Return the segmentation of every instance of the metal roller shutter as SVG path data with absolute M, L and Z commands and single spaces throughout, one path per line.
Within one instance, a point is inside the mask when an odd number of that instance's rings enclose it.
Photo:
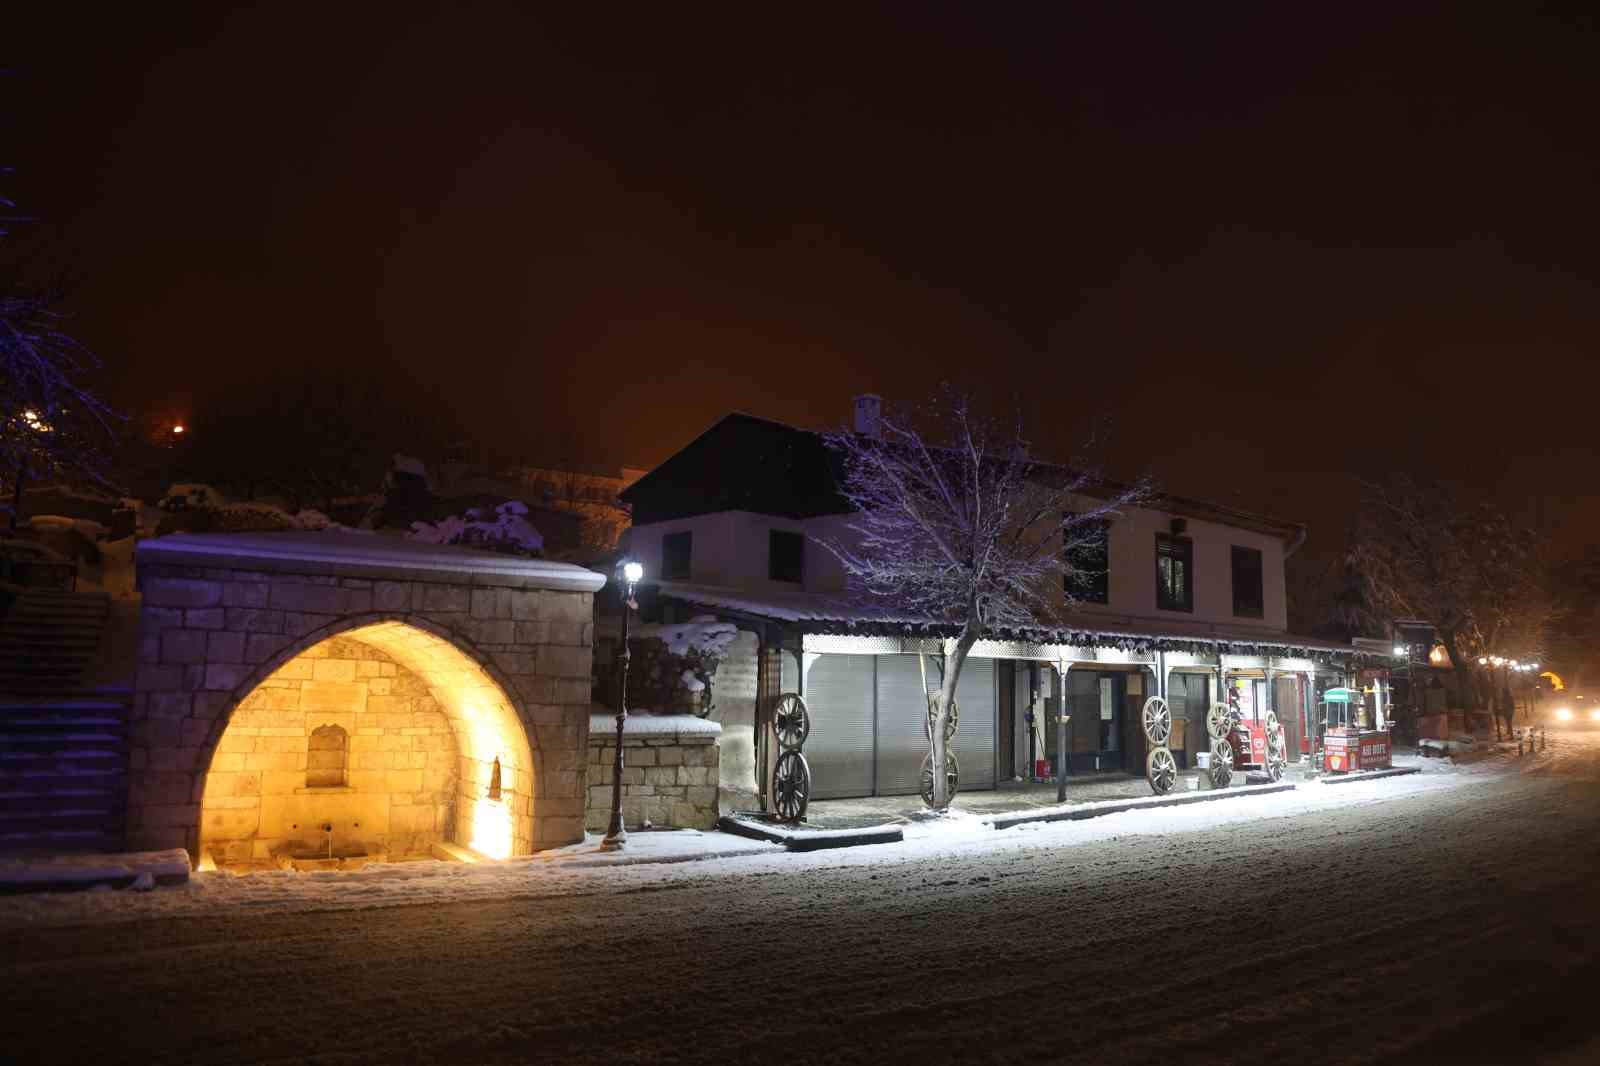
M 873 792 L 873 657 L 857 655 L 821 654 L 807 672 L 804 696 L 811 721 L 811 732 L 802 750 L 812 773 L 812 796 L 819 799 L 867 796 Z
M 926 703 L 915 655 L 886 655 L 878 657 L 877 687 L 878 707 L 877 764 L 877 795 L 917 794 L 920 790 L 920 773 L 923 760 L 929 750 L 925 727 Z
M 960 715 L 954 746 L 959 760 L 961 790 L 992 789 L 995 783 L 996 705 L 995 662 L 988 659 L 968 659 L 963 668 L 957 688 L 957 699 Z

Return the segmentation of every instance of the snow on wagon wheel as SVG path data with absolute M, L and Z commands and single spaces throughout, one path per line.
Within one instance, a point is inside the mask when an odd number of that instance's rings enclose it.
M 931 751 L 924 758 L 920 772 L 921 793 L 924 804 L 930 808 L 934 807 L 933 755 Z M 959 766 L 955 752 L 947 748 L 945 755 L 945 764 L 947 784 L 947 800 L 953 799 L 958 790 Z
M 1232 766 L 1234 754 L 1231 744 L 1225 739 L 1215 741 L 1212 749 L 1210 774 L 1213 788 L 1226 788 L 1231 780 Z
M 802 746 L 809 734 L 810 723 L 808 710 L 804 701 L 798 694 L 788 693 L 779 697 L 774 709 L 774 726 L 779 746 L 786 751 L 796 751 Z
M 1207 732 L 1214 741 L 1225 739 L 1230 729 L 1229 720 L 1230 716 L 1228 707 L 1221 703 L 1213 703 L 1206 714 L 1206 724 Z
M 811 776 L 808 764 L 799 751 L 786 751 L 779 758 L 775 767 L 773 788 L 775 812 L 782 821 L 797 822 L 803 819 L 808 803 L 811 786 Z
M 949 708 L 945 729 L 945 739 L 947 743 L 955 738 L 959 720 L 959 703 L 952 697 Z M 936 706 L 936 695 L 929 695 L 928 700 L 928 712 L 925 724 L 925 738 L 931 740 L 933 735 L 933 728 L 937 713 Z
M 1153 791 L 1158 795 L 1164 795 L 1171 791 L 1175 783 L 1177 768 L 1170 750 L 1165 747 L 1157 747 L 1152 749 L 1147 759 L 1147 778 Z
M 1171 733 L 1172 717 L 1167 701 L 1160 697 L 1152 697 L 1145 702 L 1142 712 L 1142 721 L 1144 730 L 1151 743 L 1159 748 L 1166 745 Z

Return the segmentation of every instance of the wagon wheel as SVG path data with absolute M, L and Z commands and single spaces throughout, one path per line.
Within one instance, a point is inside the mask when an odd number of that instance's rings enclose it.
M 800 751 L 785 751 L 779 758 L 775 767 L 773 786 L 774 809 L 781 821 L 797 822 L 803 819 L 808 803 L 811 786 L 811 776 L 808 765 Z
M 1160 697 L 1151 697 L 1143 706 L 1142 719 L 1144 731 L 1152 744 L 1158 747 L 1165 746 L 1171 734 L 1172 717 L 1167 701 Z
M 1263 721 L 1267 742 L 1269 756 L 1276 755 L 1281 756 L 1282 748 L 1282 734 L 1281 725 L 1275 712 L 1268 710 Z
M 1170 751 L 1165 746 L 1152 749 L 1147 759 L 1147 778 L 1154 792 L 1158 795 L 1164 795 L 1171 791 L 1175 783 L 1177 767 Z
M 1231 780 L 1233 757 L 1233 750 L 1231 744 L 1225 739 L 1219 739 L 1213 744 L 1210 774 L 1213 787 L 1218 788 L 1226 788 Z
M 788 693 L 779 697 L 774 708 L 774 726 L 779 746 L 786 751 L 797 751 L 809 736 L 810 720 L 804 700 L 798 694 Z
M 931 751 L 924 758 L 920 771 L 921 795 L 926 806 L 933 809 L 934 803 L 933 755 Z M 958 789 L 959 767 L 955 752 L 947 748 L 945 755 L 945 762 L 948 798 L 953 799 Z
M 1228 721 L 1229 713 L 1227 706 L 1221 703 L 1213 703 L 1207 712 L 1206 719 L 1206 730 L 1213 740 L 1221 740 L 1225 738 L 1229 731 Z
M 959 702 L 952 697 L 946 722 L 945 735 L 946 742 L 953 740 L 956 735 L 959 719 Z M 933 725 L 936 715 L 936 696 L 931 694 L 928 698 L 928 713 L 925 725 L 925 738 L 931 740 L 933 733 Z

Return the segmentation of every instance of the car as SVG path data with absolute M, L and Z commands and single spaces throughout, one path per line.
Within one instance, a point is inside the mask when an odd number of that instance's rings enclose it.
M 1544 717 L 1550 726 L 1568 729 L 1600 728 L 1600 700 L 1587 693 L 1575 693 L 1569 690 L 1549 694 L 1544 698 L 1549 709 Z

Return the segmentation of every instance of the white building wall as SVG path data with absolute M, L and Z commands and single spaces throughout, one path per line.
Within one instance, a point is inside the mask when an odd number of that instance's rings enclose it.
M 1112 523 L 1109 547 L 1109 604 L 1075 604 L 1074 611 L 1171 622 L 1261 627 L 1265 631 L 1286 631 L 1287 623 L 1283 540 L 1276 536 L 1192 518 L 1186 519 L 1186 535 L 1194 544 L 1194 611 L 1168 611 L 1156 607 L 1156 533 L 1170 531 L 1173 515 L 1154 509 L 1130 508 Z M 660 578 L 662 537 L 685 529 L 693 532 L 690 581 L 757 592 L 838 592 L 845 587 L 844 573 L 837 560 L 811 537 L 846 537 L 847 516 L 788 519 L 740 511 L 727 511 L 631 528 L 628 537 L 629 550 L 644 564 L 648 581 Z M 1233 615 L 1232 546 L 1261 550 L 1263 571 L 1263 615 L 1259 618 Z M 805 534 L 803 586 L 768 579 L 769 531 L 775 529 Z
M 1112 523 L 1109 547 L 1109 604 L 1078 604 L 1076 610 L 1149 618 L 1259 627 L 1283 632 L 1287 627 L 1283 542 L 1279 537 L 1188 517 L 1184 534 L 1193 542 L 1193 611 L 1170 611 L 1157 608 L 1156 583 L 1156 534 L 1170 532 L 1173 514 L 1138 507 L 1127 511 Z M 1232 546 L 1253 548 L 1262 551 L 1263 581 L 1263 615 L 1259 618 L 1233 614 Z

